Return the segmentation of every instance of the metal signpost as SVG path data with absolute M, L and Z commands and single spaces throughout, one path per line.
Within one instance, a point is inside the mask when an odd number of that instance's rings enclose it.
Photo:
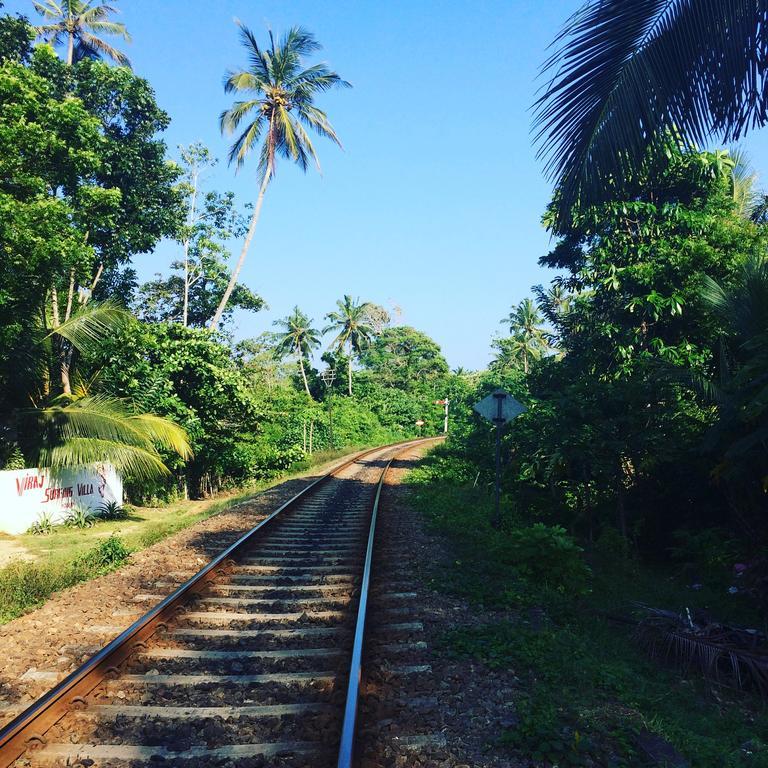
M 495 488 L 495 511 L 492 523 L 493 528 L 499 528 L 501 523 L 500 508 L 501 466 L 501 439 L 502 427 L 528 409 L 518 401 L 509 392 L 499 389 L 489 395 L 474 405 L 473 410 L 496 426 Z

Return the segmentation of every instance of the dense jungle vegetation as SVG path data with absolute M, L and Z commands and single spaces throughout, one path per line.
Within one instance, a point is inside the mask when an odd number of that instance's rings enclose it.
M 539 261 L 557 275 L 510 310 L 486 372 L 450 371 L 438 345 L 419 330 L 394 324 L 382 306 L 347 295 L 329 297 L 326 317 L 311 319 L 296 305 L 259 338 L 235 341 L 233 312 L 260 312 L 268 301 L 238 281 L 278 161 L 306 169 L 317 160 L 309 132 L 338 144 L 333 126 L 312 100 L 324 91 L 349 85 L 324 65 L 300 69 L 319 45 L 299 27 L 261 48 L 248 28 L 240 29 L 250 68 L 227 75 L 227 93 L 258 92 L 256 101 L 237 101 L 221 117 L 222 132 L 234 136 L 229 162 L 257 164 L 259 184 L 253 205 L 244 208 L 229 191 L 206 188 L 204 171 L 218 160 L 200 143 L 169 152 L 161 137 L 169 122 L 149 83 L 132 72 L 122 54 L 99 40 L 85 4 L 74 28 L 49 14 L 42 29 L 7 14 L 0 23 L 0 469 L 111 460 L 125 475 L 130 499 L 138 503 L 197 497 L 263 480 L 319 451 L 441 432 L 443 398 L 451 400 L 451 436 L 409 479 L 428 520 L 452 542 L 456 556 L 448 568 L 436 563 L 435 584 L 506 614 L 484 627 L 459 628 L 444 639 L 446 653 L 477 658 L 491 669 L 514 666 L 529 675 L 515 725 L 499 737 L 510 749 L 547 765 L 681 765 L 678 750 L 698 768 L 768 766 L 766 627 L 768 546 L 768 199 L 755 188 L 755 174 L 738 151 L 702 150 L 714 133 L 726 143 L 766 117 L 762 88 L 732 88 L 734 82 L 752 83 L 767 57 L 753 53 L 754 2 L 671 3 L 667 25 L 659 23 L 660 3 L 587 2 L 549 63 L 556 73 L 536 109 L 555 190 L 543 220 L 555 244 Z M 501 386 L 528 408 L 503 433 L 501 528 L 491 527 L 494 429 L 472 412 L 472 404 Z M 162 240 L 175 241 L 179 256 L 169 272 L 139 285 L 134 266 Z M 231 244 L 243 248 L 231 269 Z M 54 46 L 32 44 L 40 33 Z
M 549 287 L 539 286 L 503 320 L 512 333 L 495 341 L 496 358 L 487 373 L 461 375 L 451 436 L 410 479 L 430 523 L 450 539 L 454 559 L 435 567 L 434 584 L 507 617 L 479 627 L 459 628 L 444 638 L 444 653 L 480 660 L 486 667 L 524 670 L 523 692 L 516 701 L 521 722 L 499 737 L 511 753 L 558 765 L 661 765 L 730 766 L 768 766 L 768 726 L 762 701 L 768 690 L 768 668 L 757 650 L 764 641 L 768 577 L 765 511 L 765 311 L 768 289 L 765 228 L 758 196 L 745 208 L 738 162 L 727 153 L 670 148 L 671 161 L 645 167 L 639 189 L 625 200 L 599 204 L 575 218 L 541 262 L 559 271 Z M 494 428 L 471 411 L 472 404 L 501 386 L 528 407 L 503 433 L 502 526 L 493 528 Z

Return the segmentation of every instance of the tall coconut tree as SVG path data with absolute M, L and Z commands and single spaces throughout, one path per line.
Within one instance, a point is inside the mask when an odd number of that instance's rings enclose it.
M 337 300 L 337 310 L 326 314 L 329 324 L 323 329 L 323 333 L 337 333 L 330 345 L 332 349 L 343 352 L 348 348 L 348 394 L 352 396 L 352 371 L 353 359 L 369 346 L 375 333 L 374 329 L 370 323 L 370 313 L 372 305 L 368 302 L 361 303 L 352 299 L 349 295 L 344 295 L 343 300 Z
M 627 177 L 631 178 L 655 142 L 673 135 L 703 146 L 716 137 L 726 142 L 736 141 L 750 128 L 768 122 L 768 3 L 761 0 L 590 0 L 570 18 L 556 39 L 554 53 L 544 65 L 544 75 L 551 76 L 535 106 L 535 129 L 548 174 L 558 186 L 557 204 L 559 223 L 567 222 L 572 206 L 601 202 Z
M 227 135 L 238 134 L 229 152 L 229 160 L 239 169 L 254 150 L 259 147 L 258 173 L 260 180 L 259 191 L 240 255 L 210 326 L 212 330 L 216 329 L 236 284 L 257 227 L 267 187 L 275 174 L 277 157 L 281 156 L 296 163 L 305 172 L 312 161 L 320 171 L 320 164 L 308 129 L 340 146 L 340 141 L 326 114 L 313 103 L 317 95 L 337 87 L 351 86 L 322 62 L 305 67 L 304 59 L 322 48 L 311 33 L 299 27 L 292 28 L 278 40 L 269 32 L 269 46 L 262 48 L 251 31 L 239 22 L 241 40 L 249 59 L 247 68 L 226 73 L 224 84 L 225 90 L 243 97 L 220 115 L 221 131 Z
M 126 55 L 105 41 L 101 36 L 106 35 L 119 37 L 129 43 L 131 38 L 124 24 L 109 20 L 109 16 L 118 12 L 115 6 L 101 3 L 94 4 L 94 0 L 33 0 L 33 7 L 45 19 L 45 23 L 35 27 L 38 35 L 53 46 L 66 43 L 66 62 L 69 66 L 84 58 L 107 58 L 122 66 L 131 66 Z
M 274 321 L 273 325 L 280 327 L 281 331 L 274 334 L 275 352 L 278 357 L 294 356 L 297 360 L 307 396 L 311 396 L 306 373 L 305 362 L 309 360 L 311 353 L 320 346 L 320 332 L 312 326 L 312 320 L 295 305 L 291 314 L 284 318 Z
M 538 359 L 549 348 L 546 330 L 542 326 L 542 318 L 534 301 L 530 298 L 525 298 L 516 306 L 512 310 L 506 318 L 502 319 L 501 323 L 509 326 L 510 334 L 512 338 L 510 345 L 520 356 L 523 362 L 524 372 L 529 373 L 529 359 Z

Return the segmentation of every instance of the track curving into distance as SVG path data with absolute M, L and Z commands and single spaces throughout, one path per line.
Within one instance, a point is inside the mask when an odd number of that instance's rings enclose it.
M 359 678 L 377 505 L 386 470 L 396 456 L 424 440 L 365 451 L 308 486 L 255 527 L 4 728 L 0 733 L 0 766 L 185 766 L 220 766 L 301 768 L 352 765 Z M 395 621 L 386 633 L 393 643 L 408 642 L 413 625 Z

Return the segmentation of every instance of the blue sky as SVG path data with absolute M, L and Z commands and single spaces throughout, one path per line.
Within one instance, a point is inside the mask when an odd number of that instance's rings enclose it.
M 236 174 L 226 163 L 227 139 L 220 136 L 217 116 L 230 102 L 221 85 L 224 72 L 245 63 L 233 18 L 244 20 L 262 39 L 268 26 L 278 33 L 290 25 L 304 25 L 325 45 L 321 56 L 355 87 L 323 96 L 318 104 L 327 111 L 344 143 L 343 153 L 326 141 L 317 141 L 324 174 L 303 173 L 283 162 L 265 200 L 262 218 L 241 279 L 268 301 L 269 311 L 236 314 L 237 337 L 256 336 L 297 304 L 319 323 L 343 292 L 399 310 L 395 320 L 423 329 L 441 345 L 451 367 L 481 368 L 488 362 L 490 341 L 510 307 L 551 276 L 537 266 L 537 258 L 548 249 L 549 239 L 539 223 L 551 191 L 531 143 L 529 110 L 539 83 L 536 74 L 554 34 L 582 0 L 471 0 L 448 2 L 410 0 L 341 2 L 276 0 L 120 0 L 121 16 L 134 38 L 125 48 L 137 73 L 149 79 L 173 121 L 164 138 L 175 156 L 177 145 L 203 140 L 222 161 L 207 180 L 213 188 L 235 191 L 241 204 L 256 197 L 255 163 Z M 136 266 L 143 280 L 165 271 L 174 255 L 173 244 L 161 244 L 155 253 L 137 257 Z M 768 166 L 768 130 L 753 134 L 744 144 L 759 171 Z M 35 20 L 29 0 L 7 0 L 5 11 L 22 11 Z

